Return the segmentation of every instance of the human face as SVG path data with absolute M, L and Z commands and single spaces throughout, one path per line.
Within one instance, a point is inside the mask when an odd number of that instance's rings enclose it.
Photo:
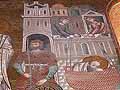
M 31 44 L 30 45 L 32 49 L 42 48 L 43 46 L 43 41 L 39 40 L 35 40 L 31 41 Z
M 93 68 L 97 68 L 100 64 L 100 63 L 96 61 L 92 61 L 90 64 L 90 67 Z
M 35 42 L 31 43 L 32 45 L 32 47 L 39 47 L 39 42 Z

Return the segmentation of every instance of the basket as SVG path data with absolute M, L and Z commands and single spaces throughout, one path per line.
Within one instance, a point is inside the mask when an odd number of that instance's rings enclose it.
M 70 70 L 64 69 L 66 70 L 65 75 L 66 75 L 66 79 L 68 83 L 73 89 L 78 90 L 116 90 L 117 87 L 120 82 L 120 77 L 119 73 L 116 68 L 108 68 L 103 71 L 89 72 L 81 72 Z

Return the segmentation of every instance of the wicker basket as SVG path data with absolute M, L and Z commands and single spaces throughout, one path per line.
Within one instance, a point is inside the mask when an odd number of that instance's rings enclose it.
M 93 72 L 80 72 L 69 70 L 66 69 L 65 75 L 66 75 L 67 82 L 68 82 L 70 86 L 76 90 L 116 90 L 117 87 L 120 82 L 120 76 L 118 72 L 115 68 L 109 68 L 107 69 L 103 70 L 105 71 Z

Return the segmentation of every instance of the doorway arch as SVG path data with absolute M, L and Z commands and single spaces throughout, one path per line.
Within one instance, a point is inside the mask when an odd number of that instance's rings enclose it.
M 33 40 L 39 40 L 43 41 L 43 46 L 44 44 L 43 48 L 48 51 L 51 51 L 50 41 L 48 37 L 49 36 L 47 36 L 43 34 L 32 34 L 28 36 L 27 35 L 26 44 L 26 51 L 28 47 L 29 49 L 30 42 Z

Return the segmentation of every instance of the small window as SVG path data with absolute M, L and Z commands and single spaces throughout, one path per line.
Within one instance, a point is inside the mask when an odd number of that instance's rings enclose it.
M 77 22 L 76 21 L 76 26 L 78 29 L 79 26 Z
M 44 14 L 46 14 L 46 10 L 44 10 Z
M 85 43 L 82 44 L 83 54 L 89 54 L 89 52 L 88 45 Z
M 65 14 L 65 11 L 63 9 L 63 14 Z
M 58 12 L 59 15 L 60 13 L 60 11 L 56 11 Z
M 68 44 L 65 44 L 64 47 L 65 53 L 68 53 Z
M 55 13 L 55 11 L 53 11 L 53 16 Z
M 45 25 L 47 28 L 47 22 L 45 20 Z
M 39 21 L 37 21 L 37 26 L 39 26 Z
M 27 21 L 27 26 L 31 25 L 30 24 L 30 21 Z
M 28 9 L 27 14 L 30 14 L 30 11 Z

